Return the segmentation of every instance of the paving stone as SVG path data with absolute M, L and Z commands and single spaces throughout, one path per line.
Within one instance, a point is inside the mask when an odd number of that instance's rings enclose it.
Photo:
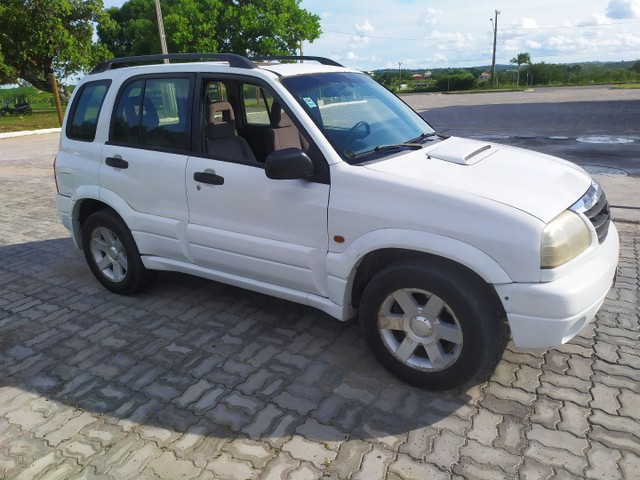
M 501 448 L 514 455 L 519 455 L 526 444 L 526 437 L 525 432 L 527 425 L 519 420 L 509 416 L 504 416 L 503 421 L 498 426 L 498 436 L 494 442 L 494 447 Z
M 328 448 L 322 443 L 308 441 L 298 435 L 294 435 L 290 440 L 283 445 L 282 450 L 287 452 L 295 459 L 308 461 L 320 468 L 334 460 L 337 456 L 337 452 Z
M 342 442 L 346 441 L 349 435 L 332 426 L 324 425 L 319 423 L 314 419 L 307 419 L 306 422 L 300 425 L 296 428 L 295 432 L 304 438 L 316 441 L 320 441 L 325 447 L 333 450 L 337 450 Z
M 145 443 L 138 449 L 134 450 L 128 454 L 123 462 L 114 467 L 109 470 L 109 475 L 118 478 L 136 478 L 150 461 L 159 457 L 162 455 L 162 451 L 152 443 Z
M 627 479 L 640 478 L 640 455 L 637 449 L 635 453 L 623 452 L 622 458 L 619 462 L 619 466 L 622 473 L 622 478 Z
M 270 461 L 262 471 L 259 478 L 262 480 L 286 480 L 290 472 L 299 466 L 299 462 L 292 459 L 287 453 L 281 452 Z
M 15 478 L 15 480 L 32 480 L 56 465 L 60 464 L 63 460 L 53 450 L 42 457 L 32 462 L 30 466 L 20 472 Z
M 370 451 L 364 455 L 361 468 L 351 477 L 354 480 L 370 480 L 378 478 L 385 478 L 388 471 L 388 466 L 393 460 L 395 456 L 392 452 L 379 445 L 374 445 Z
M 339 478 L 348 478 L 361 468 L 363 460 L 365 454 L 371 450 L 372 446 L 367 442 L 360 440 L 350 440 L 341 444 L 336 458 L 328 467 L 327 471 Z
M 253 415 L 249 415 L 240 409 L 231 407 L 223 403 L 218 403 L 215 407 L 206 411 L 205 417 L 209 419 L 215 423 L 229 427 L 233 431 L 239 431 L 244 427 L 250 423 Z
M 585 470 L 585 477 L 591 479 L 616 479 L 621 478 L 621 473 L 618 466 L 621 456 L 620 452 L 610 449 L 603 445 L 596 442 L 592 442 L 587 453 L 587 458 L 589 462 L 589 468 Z
M 192 404 L 188 407 L 191 411 L 192 409 L 196 415 L 201 415 L 208 410 L 216 406 L 219 399 L 226 393 L 224 389 L 216 386 L 217 387 L 212 388 L 205 393 L 200 397 L 198 401 Z
M 321 478 L 321 470 L 314 466 L 310 464 L 302 462 L 299 467 L 291 471 L 288 476 L 289 480 L 315 480 Z
M 587 467 L 587 460 L 583 457 L 576 456 L 563 449 L 548 447 L 534 440 L 530 440 L 527 447 L 524 451 L 524 457 L 533 459 L 540 463 L 552 466 L 555 468 L 564 468 L 576 478 L 581 476 L 583 469 Z
M 401 453 L 398 454 L 396 459 L 389 464 L 389 472 L 398 474 L 402 479 L 411 480 L 417 480 L 432 479 L 436 480 L 440 479 L 444 480 L 449 478 L 449 474 L 441 471 L 433 464 L 421 462 L 407 455 Z
M 66 442 L 58 446 L 65 457 L 75 458 L 80 465 L 86 464 L 88 459 L 100 451 L 94 444 L 84 441 L 78 437 L 75 437 L 79 439 Z
M 263 409 L 258 412 L 252 423 L 245 427 L 242 431 L 245 433 L 251 438 L 257 439 L 271 428 L 276 418 L 282 415 L 283 411 L 271 404 L 267 404 Z
M 530 440 L 535 440 L 545 446 L 557 449 L 566 449 L 574 455 L 577 456 L 582 456 L 584 452 L 588 447 L 588 443 L 586 439 L 578 437 L 570 433 L 556 430 L 551 430 L 539 425 L 532 425 L 530 429 L 527 433 L 527 438 Z
M 525 480 L 544 480 L 556 478 L 557 469 L 552 468 L 551 466 L 537 461 L 530 458 L 524 458 L 522 464 L 518 470 L 518 478 Z
M 250 462 L 253 467 L 259 470 L 265 466 L 273 455 L 274 453 L 272 449 L 258 442 L 238 438 L 222 447 L 224 450 L 231 454 L 233 458 Z
M 540 395 L 533 404 L 533 415 L 531 415 L 531 421 L 534 423 L 539 423 L 552 430 L 556 429 L 556 425 L 562 421 L 562 417 L 560 415 L 560 410 L 563 406 L 563 402 L 549 397 L 545 395 Z
M 638 449 L 638 439 L 634 435 L 624 432 L 611 431 L 599 425 L 592 425 L 589 435 L 590 440 L 594 440 L 599 442 L 612 449 L 621 450 L 632 452 L 636 452 Z
M 490 446 L 499 434 L 497 428 L 502 420 L 502 416 L 494 413 L 488 410 L 480 410 L 472 419 L 472 427 L 468 434 L 468 438 L 471 438 L 485 445 Z
M 452 465 L 457 462 L 460 454 L 459 452 L 460 448 L 465 442 L 464 438 L 447 430 L 443 430 L 440 434 L 432 439 L 433 445 L 432 450 L 423 457 L 425 462 L 435 465 L 442 470 L 449 470 Z
M 205 468 L 215 474 L 217 478 L 228 480 L 245 480 L 257 478 L 258 473 L 249 463 L 234 459 L 228 453 L 221 453 L 207 464 Z
M 418 429 L 412 430 L 408 432 L 406 441 L 400 446 L 399 451 L 408 455 L 417 460 L 424 460 L 426 455 L 433 450 L 433 444 L 435 439 L 439 434 L 438 430 L 430 426 L 426 426 Z
M 296 426 L 302 421 L 298 418 L 288 414 L 276 420 L 272 430 L 267 437 L 267 441 L 275 448 L 281 448 L 283 444 L 291 439 Z
M 640 420 L 640 394 L 627 390 L 622 390 L 618 398 L 619 402 L 622 406 L 619 410 L 619 414 L 623 416 L 631 418 L 636 420 Z
M 557 429 L 563 431 L 567 431 L 580 438 L 584 437 L 586 432 L 589 430 L 589 421 L 590 409 L 578 406 L 570 402 L 565 402 L 560 410 L 562 421 L 557 424 Z
M 181 479 L 188 480 L 196 478 L 202 470 L 195 467 L 191 462 L 176 458 L 173 452 L 163 452 L 160 456 L 151 460 L 148 464 L 148 468 L 152 470 L 159 478 L 169 480 Z
M 634 435 L 640 443 L 640 422 L 634 419 L 610 415 L 594 409 L 593 415 L 590 417 L 590 421 L 595 424 L 600 425 L 609 430 L 614 431 L 628 433 Z
M 620 403 L 618 401 L 618 397 L 621 393 L 619 389 L 613 388 L 606 385 L 599 384 L 595 384 L 591 390 L 593 400 L 590 404 L 590 408 L 596 408 L 602 410 L 607 413 L 612 415 L 616 415 L 620 407 Z
M 505 450 L 498 448 L 486 446 L 479 443 L 474 440 L 468 440 L 459 451 L 459 455 L 473 460 L 475 463 L 488 466 L 496 467 L 506 474 L 514 474 L 520 460 L 519 456 L 512 454 Z
M 292 410 L 301 415 L 307 415 L 312 410 L 316 408 L 317 404 L 304 398 L 295 396 L 288 392 L 282 392 L 272 400 L 279 406 L 284 409 Z

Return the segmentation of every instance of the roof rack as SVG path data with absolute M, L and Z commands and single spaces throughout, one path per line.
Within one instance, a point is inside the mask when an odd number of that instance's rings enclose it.
M 283 55 L 279 56 L 266 56 L 250 57 L 249 60 L 258 61 L 281 60 L 304 60 L 315 61 L 320 63 L 324 65 L 328 65 L 332 66 L 343 67 L 341 64 L 333 60 L 324 57 L 312 56 L 292 56 Z
M 118 65 L 135 63 L 152 62 L 156 62 L 162 60 L 189 60 L 212 61 L 219 61 L 228 62 L 231 67 L 251 69 L 256 68 L 256 65 L 250 60 L 243 56 L 230 53 L 173 53 L 169 54 L 158 54 L 124 57 L 114 58 L 98 64 L 90 73 L 100 73 L 111 69 Z

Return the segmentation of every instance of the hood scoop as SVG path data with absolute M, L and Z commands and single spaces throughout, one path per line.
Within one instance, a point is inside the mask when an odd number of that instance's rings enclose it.
M 469 140 L 463 140 L 455 138 L 451 138 L 427 152 L 429 157 L 461 165 L 472 165 L 488 157 L 497 151 L 496 146 L 484 142 Z

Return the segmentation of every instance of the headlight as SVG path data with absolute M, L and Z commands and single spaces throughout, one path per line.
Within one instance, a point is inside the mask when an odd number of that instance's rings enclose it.
M 564 264 L 571 260 L 587 249 L 590 243 L 590 233 L 588 228 L 582 219 L 576 214 L 567 210 L 562 213 L 548 223 L 545 227 L 542 233 L 541 246 L 541 268 L 554 268 Z

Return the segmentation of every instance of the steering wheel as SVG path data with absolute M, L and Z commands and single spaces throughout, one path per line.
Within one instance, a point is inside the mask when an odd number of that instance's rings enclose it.
M 371 132 L 371 128 L 369 123 L 365 121 L 359 121 L 351 127 L 347 135 L 347 144 L 351 145 L 354 141 L 366 138 Z

